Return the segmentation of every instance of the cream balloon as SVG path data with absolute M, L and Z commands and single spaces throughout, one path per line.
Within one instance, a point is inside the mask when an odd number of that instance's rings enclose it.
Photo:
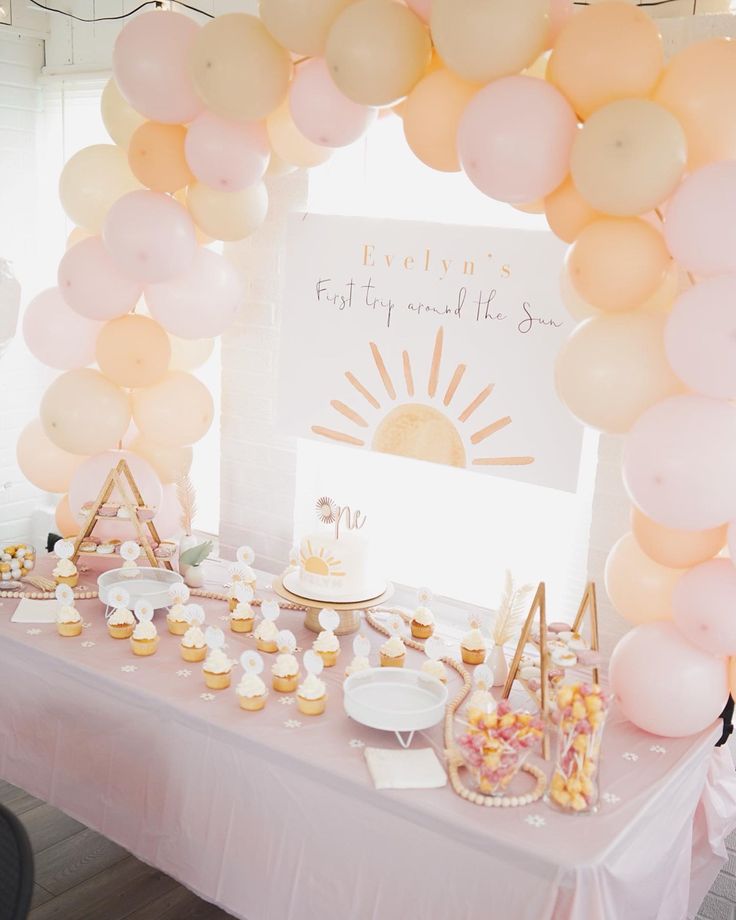
M 45 492 L 62 493 L 68 491 L 72 475 L 86 458 L 82 456 L 69 453 L 58 448 L 47 436 L 40 420 L 33 420 L 21 432 L 16 445 L 16 458 L 22 474 L 35 486 Z
M 142 125 L 146 119 L 132 107 L 122 95 L 114 79 L 110 78 L 104 88 L 100 102 L 102 119 L 105 127 L 112 140 L 120 147 L 127 150 L 131 138 L 136 129 Z
M 79 242 L 93 237 L 93 234 L 81 227 L 74 227 L 70 233 L 68 234 L 65 248 L 66 252 Z
M 323 56 L 329 29 L 338 16 L 353 0 L 311 0 L 307 3 L 302 0 L 259 0 L 259 16 L 264 25 L 279 44 L 298 54 L 313 57 Z
M 605 568 L 605 587 L 612 604 L 620 615 L 634 624 L 640 624 L 658 620 L 669 620 L 672 616 L 672 596 L 676 585 L 685 570 L 665 567 L 652 560 L 644 553 L 631 533 L 627 533 L 614 546 L 608 556 Z
M 716 556 L 726 544 L 728 525 L 700 531 L 686 531 L 665 527 L 645 515 L 636 507 L 631 508 L 631 528 L 639 546 L 648 557 L 664 567 L 685 569 L 698 565 Z
M 166 447 L 177 447 L 192 444 L 204 436 L 212 423 L 214 411 L 212 397 L 204 384 L 193 375 L 180 371 L 170 371 L 162 381 L 154 386 L 134 390 L 131 397 L 134 420 L 143 438 Z
M 293 173 L 298 167 L 286 162 L 272 150 L 268 166 L 266 171 L 266 175 L 272 178 L 278 178 Z
M 40 408 L 40 418 L 47 437 L 59 448 L 70 453 L 92 455 L 116 447 L 126 433 L 131 417 L 129 397 L 117 386 L 96 370 L 86 368 L 66 372 L 53 381 L 44 393 Z
M 215 342 L 213 338 L 189 339 L 183 339 L 169 333 L 171 352 L 169 368 L 173 370 L 191 371 L 201 366 L 209 359 L 214 350 Z
M 175 483 L 189 472 L 192 463 L 193 453 L 191 446 L 167 447 L 148 440 L 139 435 L 131 442 L 130 449 L 147 461 L 154 469 L 162 484 Z
M 224 191 L 212 188 L 201 183 L 194 183 L 189 186 L 187 193 L 187 207 L 195 223 L 207 234 L 218 240 L 233 241 L 243 239 L 255 231 L 264 222 L 268 209 L 268 195 L 265 185 L 261 182 L 256 185 L 236 191 Z
M 432 47 L 426 27 L 411 10 L 391 0 L 355 0 L 337 17 L 330 30 L 326 45 L 325 58 L 334 82 L 347 97 L 360 104 L 371 106 L 390 105 L 409 93 L 424 74 L 430 62 Z
M 73 155 L 67 162 L 62 171 L 59 182 L 59 193 L 63 209 L 73 222 L 93 234 L 100 234 L 108 209 L 122 196 L 141 187 L 129 167 L 126 152 L 117 146 L 100 144 L 84 148 Z
M 131 314 L 106 322 L 97 338 L 96 355 L 98 365 L 105 376 L 121 387 L 143 387 L 150 386 L 162 380 L 167 372 L 171 351 L 168 336 L 159 323 L 149 317 Z
M 237 121 L 256 121 L 268 115 L 285 99 L 292 71 L 292 64 L 288 53 L 272 36 L 261 21 L 253 16 L 241 13 L 230 13 L 214 18 L 201 29 L 194 43 L 190 58 L 191 73 L 197 90 L 207 107 L 217 115 Z
M 432 168 L 442 171 L 454 172 L 461 168 L 457 148 L 457 133 L 461 117 L 468 103 L 477 90 L 477 86 L 460 78 L 450 71 L 443 68 L 426 76 L 417 84 L 404 102 L 403 117 L 404 134 L 411 149 L 420 160 Z
M 328 160 L 332 154 L 332 150 L 316 145 L 303 136 L 294 123 L 289 108 L 288 101 L 284 101 L 266 120 L 266 129 L 272 149 L 272 163 L 274 155 L 285 164 L 295 167 L 311 168 L 320 165 Z
M 645 99 L 628 99 L 611 103 L 593 113 L 578 134 L 572 148 L 570 166 L 572 178 L 578 191 L 595 210 L 616 216 L 632 216 L 644 214 L 657 208 L 671 195 L 682 177 L 687 157 L 685 133 L 675 117 L 663 107 Z
M 558 394 L 570 411 L 585 424 L 611 434 L 622 434 L 628 431 L 639 416 L 652 405 L 664 398 L 684 392 L 685 388 L 675 375 L 667 361 L 663 337 L 666 317 L 637 312 L 633 313 L 601 315 L 587 320 L 577 327 L 558 353 L 555 366 L 555 381 Z
M 600 215 L 580 193 L 569 176 L 561 185 L 545 198 L 544 202 L 547 221 L 553 233 L 565 242 L 572 243 L 587 226 Z
M 602 312 L 585 301 L 576 290 L 568 271 L 568 261 L 567 258 L 560 273 L 559 284 L 559 289 L 562 301 L 568 313 L 576 320 L 581 321 L 596 316 L 602 315 Z
M 462 78 L 478 83 L 486 83 L 504 76 L 516 74 L 533 64 L 545 48 L 549 29 L 549 0 L 432 0 L 430 23 L 433 41 L 445 64 Z

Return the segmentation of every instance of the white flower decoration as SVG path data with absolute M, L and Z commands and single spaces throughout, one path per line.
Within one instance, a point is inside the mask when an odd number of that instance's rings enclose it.
M 601 795 L 602 800 L 608 804 L 616 804 L 621 801 L 620 797 L 614 793 L 606 792 Z
M 200 699 L 207 702 L 212 701 L 216 698 L 214 694 L 205 692 L 205 693 L 200 694 Z
M 95 642 L 87 640 L 82 642 L 81 645 L 82 648 L 90 648 L 95 646 Z
M 92 624 L 91 622 L 84 622 L 83 624 L 83 628 L 86 629 L 91 628 Z
M 27 629 L 27 634 L 31 636 L 35 636 L 41 634 L 41 630 L 37 628 L 31 628 Z
M 186 678 L 191 677 L 192 671 L 188 669 L 180 669 L 176 671 L 176 676 L 182 678 Z
M 279 703 L 282 705 L 292 705 L 295 701 L 293 697 L 288 696 L 284 696 L 279 699 Z
M 628 761 L 632 762 L 636 762 L 639 760 L 639 756 L 635 753 L 630 752 L 626 752 L 622 754 L 622 758 Z
M 218 618 L 222 621 L 225 622 L 226 622 L 230 620 L 230 616 L 228 615 L 223 615 Z
M 654 753 L 662 755 L 666 753 L 666 748 L 660 745 L 652 745 L 649 750 Z
M 365 742 L 360 739 L 353 738 L 349 742 L 350 747 L 359 749 L 365 747 Z
M 288 729 L 293 729 L 301 727 L 302 723 L 297 720 L 291 719 L 284 722 L 284 727 Z
M 131 664 L 121 666 L 121 671 L 125 673 L 132 673 L 138 671 L 138 666 Z
M 531 814 L 524 817 L 525 822 L 529 825 L 536 828 L 540 828 L 546 826 L 546 822 L 545 818 L 541 815 L 537 814 Z

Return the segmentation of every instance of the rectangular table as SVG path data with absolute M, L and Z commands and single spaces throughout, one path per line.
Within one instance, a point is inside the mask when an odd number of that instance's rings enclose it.
M 86 622 L 81 638 L 59 638 L 53 626 L 10 623 L 14 600 L 0 604 L 0 776 L 57 806 L 237 916 L 249 920 L 474 920 L 495 915 L 510 918 L 596 920 L 678 920 L 695 911 L 725 859 L 724 838 L 736 824 L 736 779 L 729 751 L 713 748 L 718 726 L 689 739 L 662 739 L 640 732 L 613 710 L 604 736 L 600 812 L 592 816 L 563 816 L 540 802 L 524 808 L 484 809 L 462 801 L 450 789 L 377 792 L 372 786 L 363 758 L 363 746 L 397 747 L 392 736 L 354 724 L 342 710 L 342 673 L 351 656 L 351 636 L 343 640 L 337 667 L 326 670 L 328 709 L 323 717 L 300 716 L 293 697 L 271 692 L 264 712 L 241 711 L 235 693 L 239 668 L 228 691 L 207 692 L 199 664 L 186 664 L 179 656 L 179 639 L 168 635 L 161 612 L 156 615 L 162 643 L 151 658 L 134 657 L 127 642 L 109 639 L 99 601 L 78 602 Z M 283 611 L 278 624 L 293 629 L 304 649 L 313 641 L 298 612 Z M 208 623 L 228 629 L 226 604 L 206 600 Z M 234 659 L 255 640 L 228 632 L 229 651 Z M 441 726 L 413 741 L 443 751 Z M 409 649 L 406 666 L 418 666 L 422 657 Z M 375 659 L 382 637 L 365 627 L 373 641 Z M 460 685 L 453 674 L 450 694 Z

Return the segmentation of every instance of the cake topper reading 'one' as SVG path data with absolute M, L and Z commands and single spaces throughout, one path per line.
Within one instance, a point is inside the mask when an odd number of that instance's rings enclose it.
M 339 539 L 341 527 L 344 523 L 348 530 L 355 530 L 360 529 L 366 524 L 367 516 L 361 513 L 360 509 L 353 510 L 348 506 L 339 506 L 331 497 L 323 496 L 316 501 L 315 509 L 318 519 L 325 524 L 334 524 L 335 532 L 335 539 Z

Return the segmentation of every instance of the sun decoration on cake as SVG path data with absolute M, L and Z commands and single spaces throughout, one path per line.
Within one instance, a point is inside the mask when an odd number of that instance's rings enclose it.
M 302 568 L 307 572 L 315 575 L 341 577 L 345 575 L 341 561 L 330 554 L 322 546 L 315 550 L 312 545 L 311 541 L 307 539 L 300 552 L 300 559 Z
M 322 523 L 331 524 L 335 522 L 339 513 L 339 509 L 333 500 L 328 497 L 322 497 L 317 500 L 315 508 L 317 516 Z
M 375 425 L 371 441 L 345 431 L 315 425 L 310 428 L 317 436 L 341 443 L 374 450 L 380 452 L 458 467 L 477 466 L 518 466 L 532 464 L 536 458 L 527 455 L 509 456 L 467 456 L 465 434 L 457 424 L 466 425 L 471 417 L 486 401 L 494 389 L 494 384 L 488 384 L 475 395 L 453 419 L 449 416 L 455 412 L 452 406 L 467 367 L 461 363 L 457 365 L 443 393 L 439 392 L 444 333 L 441 327 L 436 335 L 426 390 L 428 399 L 442 408 L 418 402 L 410 355 L 405 349 L 402 353 L 402 369 L 407 399 L 394 406 L 383 407 L 376 396 L 350 371 L 345 373 L 346 379 L 371 409 L 371 415 L 383 411 L 383 416 Z M 390 401 L 398 401 L 400 397 L 378 346 L 371 341 L 370 348 L 382 387 Z M 507 414 L 466 435 L 471 450 L 513 422 Z M 357 411 L 339 400 L 332 400 L 329 405 L 359 429 L 370 429 L 373 424 Z

